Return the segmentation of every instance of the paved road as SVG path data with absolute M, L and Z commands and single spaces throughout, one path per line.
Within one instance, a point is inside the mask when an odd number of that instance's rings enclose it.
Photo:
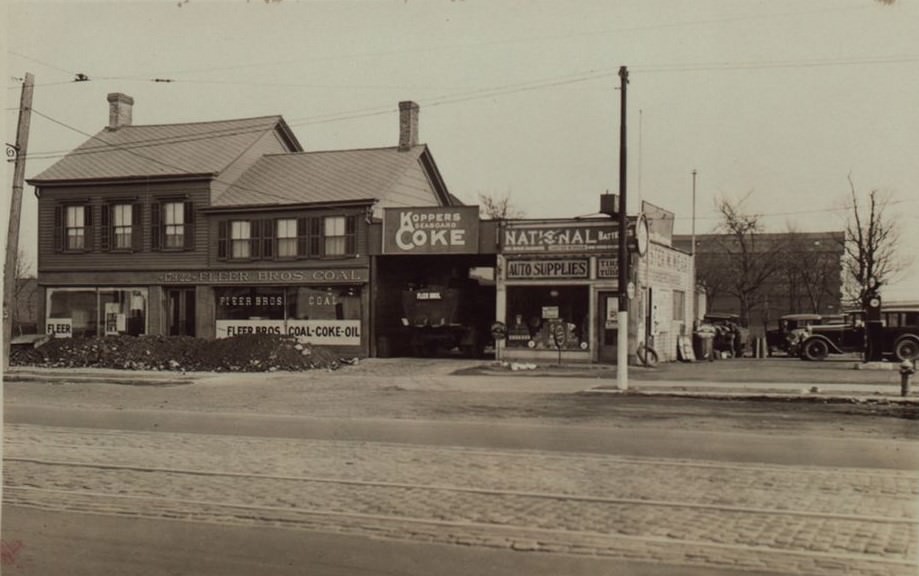
M 360 418 L 347 417 L 347 405 L 325 407 L 328 417 L 181 410 L 119 407 L 90 410 L 94 395 L 82 395 L 81 408 L 39 405 L 15 389 L 6 411 L 4 466 L 4 574 L 248 574 L 254 571 L 286 574 L 394 574 L 823 574 L 916 575 L 919 558 L 919 452 L 916 441 L 852 434 L 834 438 L 839 422 L 816 413 L 806 435 L 704 427 L 697 430 L 674 418 L 662 426 L 630 424 L 656 415 L 653 397 L 603 419 L 564 418 L 569 394 L 537 396 L 552 418 L 485 416 L 461 420 L 462 406 L 439 405 L 451 419 L 365 418 L 371 409 L 363 405 Z M 474 391 L 453 401 L 486 405 L 500 396 Z M 391 392 L 367 387 L 365 404 Z M 207 390 L 190 386 L 188 396 L 207 402 Z M 886 426 L 887 419 L 865 418 L 860 426 Z M 524 413 L 533 409 L 533 401 L 519 398 Z

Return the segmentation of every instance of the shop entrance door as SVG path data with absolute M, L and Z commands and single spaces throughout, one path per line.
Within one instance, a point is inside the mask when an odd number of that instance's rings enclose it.
M 602 291 L 598 293 L 597 333 L 598 337 L 598 361 L 605 363 L 616 363 L 617 359 L 618 327 L 618 292 Z
M 167 334 L 171 336 L 195 336 L 195 288 L 167 288 L 166 292 L 167 296 Z

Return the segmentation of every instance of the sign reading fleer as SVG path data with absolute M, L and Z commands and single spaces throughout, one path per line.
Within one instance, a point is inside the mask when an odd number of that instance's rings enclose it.
M 461 207 L 436 207 L 388 208 L 384 210 L 383 229 L 383 252 L 387 254 L 428 254 L 451 253 L 476 253 L 478 249 L 479 218 L 477 206 L 463 206 Z

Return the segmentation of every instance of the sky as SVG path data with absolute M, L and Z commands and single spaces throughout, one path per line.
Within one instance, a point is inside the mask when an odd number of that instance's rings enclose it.
M 277 0 L 29 1 L 4 3 L 2 47 L 6 96 L 2 120 L 6 143 L 14 142 L 22 77 L 31 71 L 35 86 L 26 177 L 36 175 L 108 123 L 107 93 L 122 92 L 134 97 L 134 124 L 192 122 L 281 114 L 307 151 L 395 146 L 398 139 L 398 101 L 412 100 L 420 104 L 420 141 L 427 143 L 450 191 L 468 204 L 478 203 L 479 195 L 505 196 L 528 217 L 571 217 L 598 212 L 600 194 L 619 188 L 620 67 L 627 66 L 627 194 L 632 214 L 644 199 L 676 213 L 676 233 L 710 232 L 718 222 L 716 202 L 724 198 L 759 216 L 769 232 L 842 230 L 851 205 L 850 179 L 862 201 L 872 189 L 891 197 L 889 208 L 903 229 L 900 251 L 908 259 L 919 247 L 919 1 L 897 0 L 890 5 L 872 0 L 539 0 Z M 882 292 L 887 299 L 919 298 L 919 258 Z M 37 238 L 34 194 L 25 188 L 21 245 L 33 265 Z

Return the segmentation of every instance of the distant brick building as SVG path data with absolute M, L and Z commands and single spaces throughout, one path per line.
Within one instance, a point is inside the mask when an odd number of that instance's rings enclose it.
M 752 249 L 754 265 L 761 266 L 772 257 L 776 263 L 773 270 L 760 270 L 766 278 L 756 300 L 751 303 L 749 314 L 749 326 L 756 334 L 768 324 L 775 324 L 778 318 L 784 314 L 809 312 L 825 314 L 839 313 L 842 303 L 842 292 L 844 244 L 844 232 L 782 233 L 757 234 Z M 707 311 L 742 314 L 739 300 L 729 287 L 734 278 L 731 264 L 738 247 L 729 235 L 721 234 L 696 235 L 697 282 L 708 290 Z M 674 246 L 690 251 L 692 242 L 690 235 L 674 235 Z

